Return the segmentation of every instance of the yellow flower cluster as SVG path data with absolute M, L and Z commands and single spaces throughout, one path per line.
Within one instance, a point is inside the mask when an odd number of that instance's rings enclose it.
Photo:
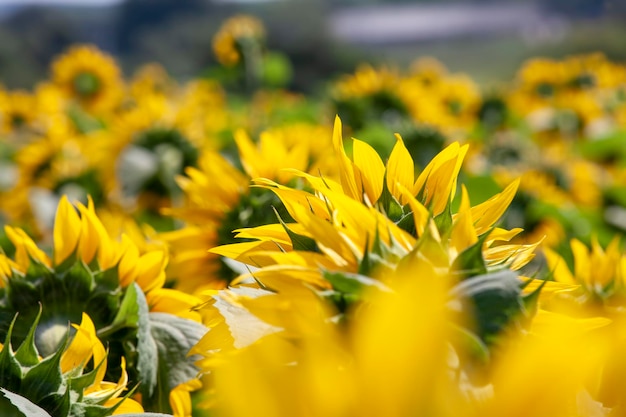
M 598 54 L 561 60 L 534 59 L 525 64 L 508 87 L 487 93 L 466 74 L 451 74 L 435 59 L 419 59 L 406 71 L 364 65 L 337 79 L 315 99 L 283 90 L 242 91 L 208 78 L 179 83 L 153 63 L 126 80 L 112 57 L 92 46 L 75 46 L 52 62 L 49 78 L 29 92 L 0 89 L 0 219 L 4 226 L 0 251 L 0 407 L 29 403 L 56 417 L 152 412 L 186 416 L 236 416 L 457 415 L 620 416 L 626 406 L 620 388 L 626 380 L 626 317 L 626 255 L 621 237 L 626 229 L 626 68 Z M 238 16 L 226 22 L 213 39 L 216 58 L 227 70 L 238 71 L 263 48 L 264 28 L 255 17 Z M 361 139 L 343 139 L 350 132 Z

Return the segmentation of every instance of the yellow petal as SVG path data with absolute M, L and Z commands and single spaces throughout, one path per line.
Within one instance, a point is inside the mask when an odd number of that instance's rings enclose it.
M 500 218 L 504 213 L 512 201 L 519 186 L 520 180 L 517 179 L 510 184 L 501 192 L 490 198 L 484 202 L 471 208 L 473 218 L 475 222 L 476 234 L 481 235 L 491 228 Z
M 546 260 L 549 271 L 553 274 L 554 280 L 566 284 L 577 284 L 577 281 L 571 273 L 564 259 L 554 251 L 549 248 L 544 248 L 543 250 Z
M 372 205 L 376 203 L 382 192 L 383 186 L 383 180 L 385 172 L 385 167 L 379 155 L 371 146 L 364 142 L 353 138 L 353 157 L 354 165 L 357 169 L 355 172 L 355 180 L 357 180 L 357 187 L 363 189 Z
M 570 243 L 574 258 L 574 272 L 578 281 L 589 288 L 591 288 L 592 283 L 591 276 L 593 272 L 590 267 L 592 267 L 588 248 L 580 241 L 576 239 L 572 239 Z
M 54 238 L 54 260 L 56 265 L 60 264 L 71 255 L 78 245 L 81 232 L 81 220 L 76 210 L 64 195 L 60 200 L 56 212 L 53 236 Z
M 63 373 L 68 372 L 76 368 L 82 369 L 93 354 L 94 343 L 94 339 L 97 338 L 95 330 L 95 326 L 87 314 L 83 313 L 80 326 L 73 324 L 71 325 L 77 330 L 69 346 L 62 356 L 60 366 Z
M 414 163 L 410 154 L 404 144 L 400 135 L 396 133 L 396 143 L 392 151 L 386 166 L 386 176 L 387 186 L 391 194 L 403 205 L 409 203 L 397 187 L 398 182 L 407 190 L 413 189 L 414 180 Z
M 144 410 L 140 403 L 134 400 L 129 398 L 125 399 L 114 398 L 107 401 L 104 405 L 106 407 L 111 407 L 117 404 L 121 401 L 122 402 L 118 407 L 113 414 L 114 415 L 128 414 L 135 413 L 143 413 Z
M 358 201 L 362 201 L 362 194 L 357 185 L 352 161 L 346 155 L 343 145 L 341 120 L 336 115 L 333 132 L 333 145 L 339 166 L 340 181 L 345 193 L 352 198 Z
M 165 272 L 164 270 L 167 263 L 167 254 L 162 251 L 152 251 L 141 256 L 139 260 L 139 265 L 135 281 L 142 289 L 146 293 L 156 288 L 161 288 L 165 282 Z
M 476 232 L 473 225 L 473 221 L 470 208 L 470 203 L 467 190 L 464 185 L 462 188 L 462 197 L 458 215 L 454 223 L 451 233 L 451 246 L 456 249 L 457 253 L 461 253 L 462 251 L 476 243 L 478 239 Z

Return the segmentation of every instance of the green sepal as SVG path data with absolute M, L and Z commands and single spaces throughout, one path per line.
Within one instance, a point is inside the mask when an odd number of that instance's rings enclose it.
M 135 285 L 128 286 L 120 305 L 116 315 L 110 325 L 103 328 L 98 331 L 98 336 L 104 338 L 123 328 L 137 329 L 139 327 L 140 311 L 141 307 L 139 302 L 137 293 L 138 291 L 142 292 L 140 289 L 138 290 Z
M 9 327 L 2 350 L 0 352 L 0 386 L 12 391 L 18 392 L 21 387 L 21 382 L 23 374 L 22 368 L 14 356 L 11 347 L 11 339 L 13 328 L 17 318 L 16 314 Z
M 343 294 L 355 295 L 360 297 L 364 290 L 375 290 L 383 292 L 390 292 L 390 289 L 380 281 L 364 275 L 345 272 L 339 272 L 323 271 L 323 277 L 332 285 L 334 290 Z
M 404 215 L 404 209 L 390 192 L 387 186 L 387 178 L 386 173 L 383 179 L 383 189 L 381 195 L 378 200 L 378 204 L 381 205 L 387 217 L 391 220 L 396 223 L 402 219 Z
M 451 231 L 453 224 L 452 214 L 451 207 L 451 202 L 448 200 L 443 212 L 437 215 L 434 219 L 436 225 L 439 232 L 442 237 L 448 236 Z
M 93 384 L 96 378 L 98 370 L 103 366 L 106 360 L 106 357 L 95 366 L 94 369 L 87 373 L 77 376 L 69 378 L 69 384 L 73 391 L 77 391 L 79 393 L 78 400 L 80 402 L 83 398 L 83 391 L 87 388 Z
M 63 386 L 64 382 L 60 366 L 62 355 L 69 343 L 69 328 L 67 335 L 64 339 L 54 354 L 45 358 L 36 365 L 30 368 L 24 376 L 22 383 L 22 387 L 21 394 L 37 404 L 44 398 L 52 393 L 58 393 Z
M 417 237 L 417 229 L 416 229 L 414 216 L 412 211 L 410 211 L 406 214 L 396 223 L 399 228 L 405 231 L 414 237 Z
M 400 265 L 406 262 L 412 262 L 412 258 L 419 256 L 420 252 L 434 267 L 443 267 L 447 268 L 449 264 L 449 255 L 442 245 L 440 240 L 435 237 L 431 228 L 427 225 L 422 234 L 411 251 L 400 261 Z
M 50 277 L 53 273 L 52 269 L 47 266 L 38 260 L 29 255 L 29 263 L 28 267 L 26 271 L 26 275 L 32 277 Z
M 71 403 L 71 391 L 69 386 L 65 385 L 65 390 L 63 394 L 53 393 L 45 397 L 36 403 L 40 406 L 40 407 L 48 411 L 51 415 L 56 416 L 66 416 L 69 414 Z
M 88 300 L 92 292 L 96 285 L 93 274 L 83 262 L 79 261 L 74 264 L 62 277 L 63 282 L 67 296 L 72 300 Z
M 39 355 L 35 343 L 35 333 L 42 314 L 42 307 L 40 303 L 38 313 L 33 323 L 30 327 L 29 331 L 25 339 L 15 353 L 15 359 L 23 366 L 33 366 L 39 363 Z
M 278 220 L 285 231 L 288 235 L 292 243 L 293 249 L 299 251 L 320 252 L 320 251 L 315 240 L 307 236 L 301 235 L 296 233 L 292 231 L 282 219 L 276 208 L 272 206 L 272 208 Z
M 386 260 L 390 257 L 391 253 L 389 249 L 380 239 L 377 228 L 375 235 L 375 237 L 370 250 L 369 239 L 369 234 L 366 238 L 365 250 L 362 257 L 359 261 L 358 274 L 366 276 L 372 275 L 374 271 L 384 266 L 391 267 Z
M 491 232 L 491 230 L 479 237 L 475 243 L 461 252 L 454 260 L 451 269 L 455 275 L 459 275 L 464 279 L 478 275 L 486 274 L 488 271 L 484 259 L 482 250 L 484 243 Z

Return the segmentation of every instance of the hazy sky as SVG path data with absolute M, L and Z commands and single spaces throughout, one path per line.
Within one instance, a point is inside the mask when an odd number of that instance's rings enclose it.
M 27 5 L 36 4 L 52 4 L 75 5 L 82 5 L 87 6 L 92 5 L 96 6 L 101 5 L 107 5 L 112 4 L 119 3 L 124 0 L 0 0 L 0 6 L 10 5 L 11 6 Z

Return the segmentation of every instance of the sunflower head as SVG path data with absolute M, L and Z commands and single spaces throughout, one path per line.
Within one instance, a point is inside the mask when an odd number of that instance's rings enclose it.
M 122 94 L 122 82 L 120 78 L 120 71 L 113 58 L 90 45 L 80 45 L 72 48 L 53 62 L 52 67 L 52 81 L 65 91 L 66 95 L 90 111 L 105 111 L 110 110 L 118 104 Z
M 0 118 L 1 126 L 0 131 L 3 133 L 19 132 L 32 127 L 33 124 L 37 117 L 36 100 L 32 95 L 22 91 L 16 91 L 14 92 L 0 93 Z
M 54 350 L 50 351 L 41 348 L 41 338 L 37 335 L 40 328 L 41 306 L 38 313 L 31 322 L 17 323 L 18 314 L 11 322 L 7 330 L 4 344 L 0 349 L 0 385 L 4 389 L 3 393 L 8 399 L 7 392 L 24 398 L 52 415 L 62 417 L 96 413 L 103 416 L 111 415 L 117 410 L 143 412 L 143 408 L 133 400 L 119 397 L 127 387 L 128 381 L 124 358 L 121 359 L 120 375 L 118 383 L 107 382 L 103 380 L 107 370 L 106 350 L 96 335 L 95 328 L 89 316 L 83 313 L 77 324 L 64 323 L 59 330 Z M 13 332 L 23 326 L 28 332 L 21 342 L 16 344 L 12 340 Z M 12 409 L 8 400 L 0 395 L 0 403 L 4 412 Z
M 246 54 L 245 50 L 251 44 L 257 44 L 262 43 L 265 37 L 265 30 L 261 21 L 254 17 L 249 15 L 236 15 L 227 20 L 220 28 L 213 38 L 213 50 L 218 61 L 223 65 L 228 67 L 232 67 L 240 63 Z
M 155 411 L 170 412 L 169 394 L 175 387 L 194 379 L 196 371 L 192 358 L 187 358 L 188 349 L 204 332 L 199 315 L 192 312 L 191 307 L 200 302 L 195 298 L 163 287 L 168 256 L 164 248 L 139 247 L 130 235 L 123 235 L 120 241 L 112 239 L 95 213 L 93 204 L 72 206 L 64 196 L 57 210 L 53 236 L 54 242 L 52 259 L 32 241 L 23 230 L 7 227 L 7 234 L 14 247 L 14 256 L 0 255 L 0 272 L 3 276 L 0 291 L 0 336 L 7 336 L 14 316 L 18 314 L 10 341 L 18 345 L 31 338 L 41 355 L 48 356 L 58 351 L 68 331 L 67 323 L 78 323 L 85 314 L 93 318 L 93 326 L 98 338 L 108 345 L 107 358 L 123 367 L 122 357 L 127 359 L 129 380 L 134 384 L 140 383 L 139 387 L 145 408 Z M 114 366 L 107 371 L 107 377 L 116 378 L 124 370 Z M 155 367 L 154 360 L 161 360 L 161 365 Z M 174 367 L 177 372 L 170 372 L 168 366 Z M 30 327 L 38 316 L 37 325 Z

